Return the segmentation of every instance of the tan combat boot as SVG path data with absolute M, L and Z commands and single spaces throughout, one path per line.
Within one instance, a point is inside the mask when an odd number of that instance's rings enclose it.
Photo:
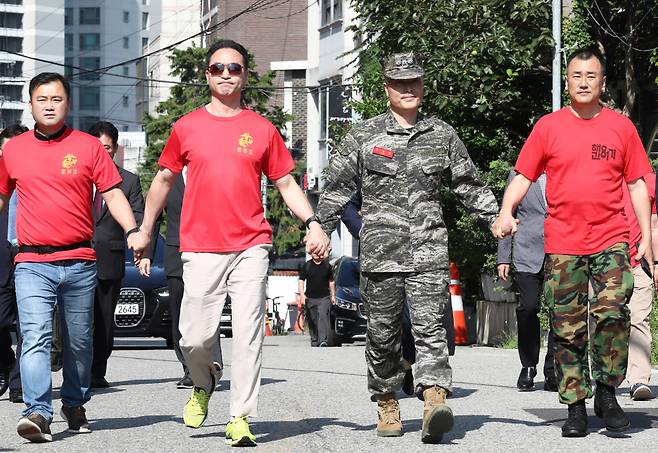
M 423 392 L 424 404 L 422 431 L 421 439 L 423 443 L 438 443 L 442 440 L 443 433 L 450 431 L 454 423 L 452 410 L 446 404 L 447 390 L 437 386 L 427 387 Z
M 394 392 L 382 395 L 376 395 L 378 410 L 377 435 L 381 437 L 397 437 L 402 436 L 402 428 L 399 404 L 395 397 Z

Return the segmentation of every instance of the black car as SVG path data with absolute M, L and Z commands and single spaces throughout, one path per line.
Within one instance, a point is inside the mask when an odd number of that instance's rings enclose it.
M 362 335 L 366 333 L 367 319 L 367 311 L 364 304 L 361 300 L 359 287 L 360 281 L 360 269 L 359 260 L 353 257 L 343 256 L 336 263 L 334 269 L 334 277 L 336 285 L 336 302 L 332 309 L 332 322 L 334 327 L 334 331 L 338 341 L 348 341 L 356 335 Z
M 169 294 L 164 266 L 164 254 L 165 242 L 162 236 L 158 235 L 154 255 L 152 260 L 150 277 L 142 277 L 133 262 L 132 250 L 126 249 L 125 274 L 114 315 L 115 331 L 115 337 L 139 337 L 146 336 L 161 337 L 166 340 L 168 347 L 173 347 L 171 332 L 171 318 L 169 310 Z M 232 336 L 230 299 L 227 298 L 221 318 L 220 330 L 227 338 Z

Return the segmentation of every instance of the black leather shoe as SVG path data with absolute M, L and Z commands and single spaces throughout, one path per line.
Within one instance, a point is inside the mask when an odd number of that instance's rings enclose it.
M 96 389 L 104 388 L 108 388 L 111 386 L 110 385 L 107 380 L 103 377 L 92 377 L 91 382 L 91 388 Z
M 517 388 L 521 391 L 530 391 L 534 390 L 534 378 L 537 373 L 535 367 L 523 367 L 518 378 L 517 383 Z
M 568 417 L 562 428 L 562 437 L 584 437 L 587 435 L 588 421 L 585 403 L 584 399 L 568 406 Z
M 548 374 L 544 381 L 544 390 L 546 391 L 553 392 L 557 392 L 558 390 L 558 385 L 557 380 L 554 374 Z
M 627 430 L 630 426 L 630 422 L 626 415 L 617 402 L 615 394 L 615 388 L 599 382 L 597 382 L 595 394 L 594 405 L 595 414 L 603 420 L 607 430 L 615 432 L 619 432 Z
M 176 384 L 177 389 L 190 389 L 194 387 L 194 384 L 189 374 L 185 374 Z
M 22 389 L 10 389 L 9 392 L 9 401 L 13 403 L 24 403 Z
M 5 369 L 0 369 L 0 398 L 7 391 L 9 383 L 9 372 L 12 368 L 8 367 Z
M 414 383 L 412 369 L 409 369 L 405 371 L 405 375 L 403 384 L 402 389 L 405 394 L 411 396 L 415 394 L 414 387 Z

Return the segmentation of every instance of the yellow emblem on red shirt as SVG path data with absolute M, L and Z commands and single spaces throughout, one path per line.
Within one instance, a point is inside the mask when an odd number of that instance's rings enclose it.
M 61 174 L 77 174 L 77 169 L 73 167 L 75 167 L 78 161 L 77 157 L 73 154 L 69 154 L 65 155 L 62 163 Z
M 251 144 L 253 144 L 253 137 L 248 132 L 244 132 L 239 138 L 237 150 L 238 153 L 243 153 L 251 155 L 253 154 L 253 150 L 250 147 Z

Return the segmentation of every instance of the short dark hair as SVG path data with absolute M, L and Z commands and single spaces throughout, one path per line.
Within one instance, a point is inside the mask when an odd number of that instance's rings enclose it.
M 98 121 L 91 126 L 88 131 L 89 134 L 99 138 L 103 135 L 106 135 L 111 138 L 114 146 L 118 145 L 118 137 L 119 133 L 116 127 L 112 123 L 105 121 Z
M 31 79 L 29 86 L 29 95 L 31 100 L 33 91 L 40 86 L 56 81 L 60 82 L 63 86 L 67 96 L 67 100 L 70 100 L 70 85 L 68 81 L 65 77 L 58 73 L 50 72 L 42 72 Z
M 206 57 L 206 67 L 210 66 L 210 60 L 213 54 L 217 51 L 221 49 L 228 48 L 235 50 L 242 55 L 244 63 L 244 71 L 248 70 L 249 66 L 249 54 L 245 47 L 238 43 L 232 40 L 225 39 L 214 42 L 207 50 Z
M 578 48 L 570 54 L 567 60 L 567 68 L 571 61 L 575 59 L 584 60 L 588 60 L 593 57 L 598 59 L 601 65 L 603 77 L 606 73 L 606 65 L 605 58 L 601 52 L 596 48 L 594 47 Z
M 17 136 L 29 130 L 28 128 L 19 123 L 16 123 L 6 127 L 0 134 L 0 139 L 9 139 Z

